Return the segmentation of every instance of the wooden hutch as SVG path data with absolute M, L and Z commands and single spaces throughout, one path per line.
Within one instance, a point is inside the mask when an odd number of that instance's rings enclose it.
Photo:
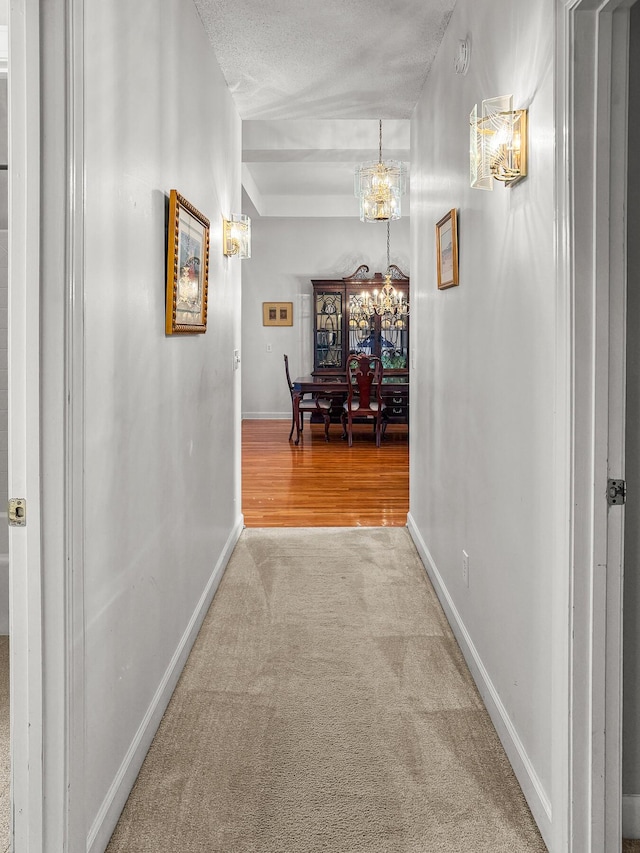
M 389 422 L 408 423 L 409 401 L 409 326 L 408 305 L 409 279 L 395 264 L 389 267 L 388 283 L 380 272 L 370 276 L 368 266 L 363 264 L 350 276 L 339 279 L 312 280 L 314 299 L 314 378 L 345 376 L 348 355 L 364 353 L 380 357 L 384 366 L 383 393 Z M 339 416 L 344 395 L 336 394 L 334 415 Z

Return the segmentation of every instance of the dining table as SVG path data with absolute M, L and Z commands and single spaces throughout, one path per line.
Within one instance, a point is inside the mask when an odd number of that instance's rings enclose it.
M 307 375 L 298 377 L 292 382 L 293 388 L 293 413 L 294 423 L 298 423 L 299 413 L 299 403 L 303 396 L 308 393 L 313 395 L 326 396 L 347 392 L 346 373 L 327 376 L 319 376 Z M 390 375 L 383 380 L 383 389 L 393 395 L 395 389 L 408 389 L 408 378 L 404 376 L 396 376 Z M 389 405 L 395 405 L 395 400 L 392 396 L 386 400 Z M 406 396 L 396 402 L 406 403 Z

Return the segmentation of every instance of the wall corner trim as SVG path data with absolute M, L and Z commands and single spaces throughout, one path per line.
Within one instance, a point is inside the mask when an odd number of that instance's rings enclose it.
M 94 820 L 88 834 L 86 847 L 87 853 L 100 853 L 106 848 L 153 739 L 210 605 L 216 592 L 231 555 L 244 527 L 244 517 L 240 515 L 231 531 L 214 569 L 198 602 L 148 708 Z
M 501 699 L 466 628 L 450 594 L 411 513 L 407 517 L 407 527 L 467 663 L 495 728 L 547 847 L 552 850 L 552 812 L 551 803 Z

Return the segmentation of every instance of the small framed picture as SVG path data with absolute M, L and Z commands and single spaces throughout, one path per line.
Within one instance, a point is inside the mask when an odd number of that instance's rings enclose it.
M 293 302 L 263 302 L 263 326 L 293 326 Z
M 458 271 L 458 247 L 457 224 L 457 210 L 452 208 L 436 225 L 437 273 L 437 283 L 438 289 L 445 289 L 459 284 Z
M 170 192 L 169 207 L 166 299 L 166 335 L 183 333 L 202 333 L 206 332 L 209 252 L 209 220 L 173 188 Z

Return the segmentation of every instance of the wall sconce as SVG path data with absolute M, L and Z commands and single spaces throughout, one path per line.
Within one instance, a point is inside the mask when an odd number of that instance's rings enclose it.
M 482 113 L 478 116 L 478 108 L 476 104 L 470 115 L 470 187 L 480 189 L 493 190 L 493 179 L 500 181 L 506 185 L 512 185 L 527 175 L 527 109 L 513 110 L 513 99 L 511 95 L 484 100 L 482 104 Z
M 240 259 L 247 259 L 251 257 L 251 222 L 249 217 L 243 214 L 231 214 L 229 219 L 223 219 L 223 252 L 226 257 L 236 257 Z

